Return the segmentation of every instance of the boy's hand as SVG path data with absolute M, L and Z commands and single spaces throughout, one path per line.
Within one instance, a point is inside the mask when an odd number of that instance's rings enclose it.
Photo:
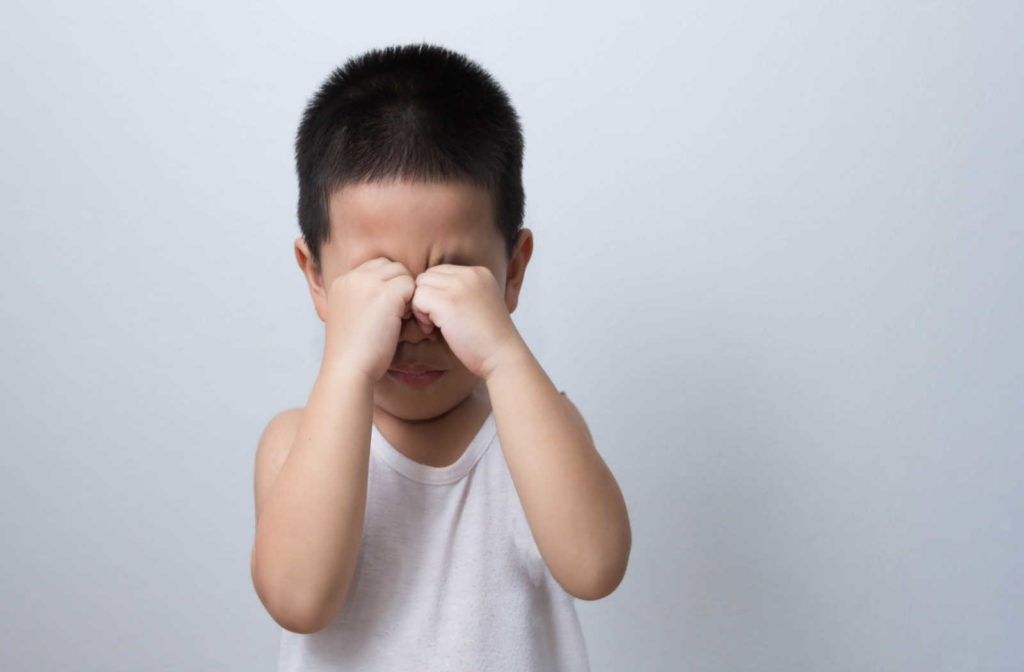
M 323 367 L 343 366 L 348 370 L 361 372 L 374 384 L 383 377 L 394 358 L 403 318 L 415 289 L 415 281 L 410 271 L 402 263 L 378 256 L 365 262 L 334 279 L 328 289 L 327 313 Z
M 492 272 L 486 266 L 465 266 L 449 264 L 439 264 L 428 269 L 415 278 L 415 291 L 412 297 L 412 309 L 425 332 L 429 334 L 435 325 L 439 328 L 453 353 L 473 374 L 486 379 L 490 374 L 503 348 L 514 343 L 519 335 L 501 295 L 500 288 Z

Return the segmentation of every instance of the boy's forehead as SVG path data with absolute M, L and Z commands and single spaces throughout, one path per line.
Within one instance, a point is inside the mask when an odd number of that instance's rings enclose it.
M 348 184 L 334 191 L 328 201 L 332 240 L 336 239 L 347 257 L 365 259 L 367 255 L 388 254 L 433 255 L 480 252 L 495 244 L 497 233 L 493 220 L 492 207 L 489 193 L 483 188 L 461 182 L 428 183 L 424 182 L 393 181 Z

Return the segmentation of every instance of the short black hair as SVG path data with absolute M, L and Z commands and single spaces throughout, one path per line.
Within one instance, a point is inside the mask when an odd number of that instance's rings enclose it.
M 296 135 L 295 156 L 299 188 L 298 222 L 319 274 L 321 245 L 330 239 L 329 197 L 346 184 L 398 179 L 429 182 L 463 181 L 489 190 L 495 223 L 504 240 L 508 260 L 523 223 L 525 196 L 522 183 L 523 135 L 518 116 L 504 90 L 482 67 L 460 54 L 436 45 L 421 43 L 375 49 L 352 58 L 331 73 L 307 105 Z

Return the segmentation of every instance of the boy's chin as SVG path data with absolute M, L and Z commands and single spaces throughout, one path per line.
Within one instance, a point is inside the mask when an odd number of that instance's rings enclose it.
M 470 403 L 483 381 L 475 376 L 459 380 L 452 376 L 453 371 L 447 371 L 437 381 L 425 386 L 410 386 L 387 374 L 379 381 L 374 391 L 374 402 L 376 406 L 393 416 L 409 421 L 428 420 L 434 419 L 447 413 L 464 403 Z

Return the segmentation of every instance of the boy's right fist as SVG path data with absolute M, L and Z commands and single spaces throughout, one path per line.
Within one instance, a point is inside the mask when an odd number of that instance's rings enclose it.
M 327 290 L 327 313 L 323 367 L 344 367 L 346 371 L 355 371 L 363 374 L 374 384 L 386 374 L 394 356 L 403 320 L 410 309 L 409 305 L 415 290 L 415 278 L 402 263 L 378 256 L 365 262 L 334 279 Z

